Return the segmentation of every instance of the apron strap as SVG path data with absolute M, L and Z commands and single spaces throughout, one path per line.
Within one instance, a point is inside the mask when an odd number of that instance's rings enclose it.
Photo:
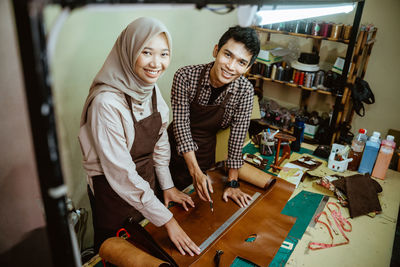
M 204 67 L 200 75 L 196 89 L 196 94 L 194 99 L 193 102 L 197 103 L 200 92 L 201 84 L 202 80 L 204 77 L 206 70 L 207 67 Z

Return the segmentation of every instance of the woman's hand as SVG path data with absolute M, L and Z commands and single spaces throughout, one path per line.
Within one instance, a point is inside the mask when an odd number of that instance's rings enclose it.
M 182 205 L 185 210 L 188 211 L 188 209 L 187 204 L 193 207 L 195 206 L 193 201 L 190 196 L 180 191 L 174 187 L 171 188 L 163 191 L 164 199 L 165 206 L 168 207 L 169 202 L 171 202 L 171 201 Z
M 252 198 L 251 196 L 241 191 L 240 188 L 236 188 L 228 187 L 224 190 L 223 196 L 223 200 L 226 202 L 228 202 L 228 198 L 230 198 L 238 204 L 241 208 L 246 206 L 249 205 L 250 202 Z
M 186 255 L 187 252 L 190 256 L 194 256 L 194 253 L 198 255 L 200 254 L 200 249 L 189 237 L 180 226 L 174 218 L 173 218 L 164 225 L 167 230 L 170 239 L 174 244 L 182 255 Z
M 200 170 L 193 175 L 193 185 L 199 196 L 203 201 L 212 201 L 211 197 L 209 193 L 213 193 L 213 190 L 210 178 L 206 175 Z

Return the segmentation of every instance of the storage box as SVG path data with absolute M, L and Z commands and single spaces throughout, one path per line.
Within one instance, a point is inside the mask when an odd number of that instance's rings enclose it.
M 257 57 L 257 61 L 266 64 L 271 64 L 282 61 L 284 56 L 290 53 L 290 50 L 282 48 L 277 48 L 273 49 L 265 50 L 261 49 Z
M 305 135 L 309 137 L 314 138 L 317 131 L 319 127 L 319 125 L 313 125 L 305 123 L 304 134 Z

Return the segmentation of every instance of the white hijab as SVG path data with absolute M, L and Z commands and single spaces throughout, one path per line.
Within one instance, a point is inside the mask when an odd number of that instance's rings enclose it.
M 145 17 L 141 17 L 132 22 L 122 31 L 109 54 L 102 67 L 94 79 L 89 91 L 89 94 L 85 102 L 81 118 L 80 126 L 85 125 L 87 111 L 92 101 L 99 93 L 108 91 L 115 92 L 123 92 L 130 96 L 137 102 L 142 103 L 152 96 L 152 91 L 155 84 L 148 84 L 141 80 L 134 71 L 136 61 L 146 44 L 154 37 L 161 33 L 165 33 L 167 37 L 170 53 L 172 49 L 171 37 L 165 25 L 153 18 Z

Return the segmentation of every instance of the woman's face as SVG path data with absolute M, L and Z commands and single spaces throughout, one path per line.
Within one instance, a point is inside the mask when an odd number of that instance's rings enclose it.
M 164 33 L 160 33 L 160 34 L 152 38 L 145 46 L 137 59 L 135 66 L 134 71 L 139 77 L 143 82 L 150 84 L 156 83 L 156 82 L 160 76 L 166 69 L 169 65 L 170 61 L 170 53 L 167 39 Z

